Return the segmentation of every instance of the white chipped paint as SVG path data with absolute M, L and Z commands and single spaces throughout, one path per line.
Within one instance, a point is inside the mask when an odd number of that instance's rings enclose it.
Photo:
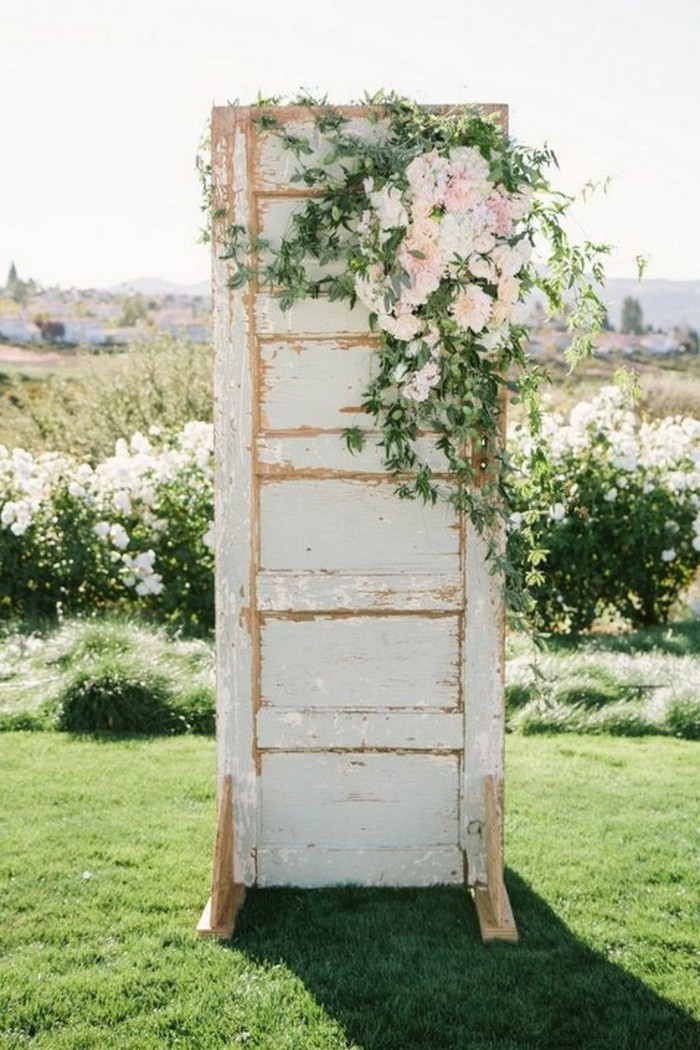
M 458 758 L 453 755 L 370 753 L 264 753 L 263 758 L 261 847 L 372 848 L 451 846 L 456 843 L 458 830 Z
M 396 497 L 393 483 L 335 480 L 267 481 L 261 488 L 261 568 L 267 571 L 321 570 L 366 573 L 447 573 L 459 571 L 459 534 L 452 511 L 445 505 L 430 506 Z
M 223 777 L 231 773 L 233 788 L 234 852 L 234 881 L 250 885 L 256 881 L 255 852 L 258 835 L 257 818 L 258 779 L 253 758 L 254 723 L 253 710 L 254 667 L 252 637 L 253 582 L 251 576 L 252 525 L 249 510 L 253 497 L 254 472 L 250 454 L 253 433 L 251 360 L 252 342 L 245 289 L 230 290 L 231 263 L 223 258 L 218 229 L 214 232 L 213 269 L 215 369 L 215 495 L 216 577 L 216 643 L 218 768 L 220 790 Z M 250 215 L 249 187 L 247 178 L 248 128 L 244 120 L 233 121 L 229 111 L 217 110 L 212 124 L 213 176 L 215 198 L 232 209 L 236 221 L 247 226 Z
M 353 708 L 386 706 L 395 707 L 455 707 L 458 701 L 459 617 L 449 615 L 432 618 L 416 616 L 357 616 L 348 618 L 322 617 L 301 620 L 271 619 L 264 622 L 261 633 L 262 657 L 262 703 L 284 707 L 320 707 Z
M 368 434 L 365 446 L 359 453 L 349 454 L 341 434 L 335 432 L 307 435 L 261 436 L 258 441 L 259 472 L 268 476 L 321 473 L 344 474 L 386 474 L 383 449 L 379 444 L 378 435 Z M 435 447 L 435 440 L 425 436 L 416 442 L 416 449 L 420 458 L 436 472 L 446 472 L 447 462 L 443 453 Z M 345 419 L 344 425 L 362 425 L 367 418 L 358 414 Z
M 449 574 L 431 573 L 424 575 L 377 573 L 366 575 L 356 573 L 310 572 L 259 572 L 258 577 L 258 606 L 262 611 L 299 612 L 349 611 L 436 611 L 461 609 L 463 602 L 463 579 L 459 571 Z
M 469 530 L 463 559 L 460 528 L 447 510 L 396 499 L 393 482 L 382 476 L 381 452 L 372 443 L 354 459 L 340 444 L 344 426 L 370 424 L 360 410 L 362 393 L 371 374 L 374 337 L 368 330 L 368 311 L 325 299 L 301 301 L 285 312 L 271 292 L 228 289 L 230 266 L 214 243 L 214 277 L 216 370 L 217 724 L 220 775 L 233 774 L 235 879 L 263 885 L 421 885 L 462 882 L 466 851 L 471 884 L 485 881 L 483 777 L 502 777 L 503 705 L 502 605 L 499 580 L 486 571 L 482 541 Z M 214 112 L 213 143 L 214 191 L 233 205 L 233 218 L 278 242 L 307 189 L 290 181 L 298 163 L 271 133 L 253 133 L 244 110 L 234 131 L 230 110 Z M 279 111 L 292 133 L 308 132 L 313 113 Z M 437 471 L 445 467 L 428 436 L 423 452 Z M 302 162 L 315 165 L 328 149 L 313 131 L 315 154 Z M 353 118 L 357 134 L 376 134 L 364 118 Z M 421 612 L 461 613 L 435 618 Z
M 267 430 L 292 430 L 307 427 L 320 429 L 339 428 L 351 425 L 366 425 L 370 422 L 361 409 L 362 395 L 371 376 L 375 351 L 372 345 L 348 345 L 340 340 L 307 340 L 293 342 L 275 341 L 261 345 L 262 373 L 262 427 Z
M 281 848 L 263 848 L 258 853 L 259 884 L 264 887 L 280 886 L 316 887 L 349 884 L 364 886 L 423 886 L 443 884 L 460 884 L 464 881 L 462 852 L 457 848 L 431 846 L 426 849 L 338 849 L 316 848 L 297 849 Z
M 486 775 L 493 774 L 498 785 L 502 783 L 505 722 L 504 686 L 504 614 L 502 576 L 490 572 L 490 566 L 486 559 L 486 543 L 469 522 L 467 526 L 466 617 L 463 676 L 465 697 L 462 841 L 467 855 L 469 885 L 486 884 L 486 858 L 483 828 L 486 815 L 484 784 Z M 502 528 L 497 538 L 501 546 L 504 540 Z
M 347 301 L 332 301 L 323 295 L 316 299 L 305 299 L 297 301 L 287 310 L 282 309 L 279 298 L 270 293 L 259 293 L 255 300 L 255 314 L 257 330 L 260 335 L 306 335 L 310 334 L 331 335 L 367 335 L 369 331 L 369 313 L 366 307 L 359 302 L 352 308 Z
M 282 750 L 375 749 L 453 751 L 461 750 L 463 742 L 463 721 L 461 713 L 442 710 L 360 711 L 317 709 L 291 712 L 280 708 L 263 707 L 258 714 L 258 740 L 262 750 Z

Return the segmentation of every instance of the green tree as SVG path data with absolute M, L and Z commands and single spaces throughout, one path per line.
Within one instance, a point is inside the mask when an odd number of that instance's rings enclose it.
M 23 306 L 27 303 L 31 289 L 30 283 L 24 281 L 19 278 L 16 266 L 13 260 L 10 266 L 5 289 L 7 296 L 13 300 L 17 305 Z
M 124 300 L 120 322 L 124 326 L 134 327 L 139 320 L 145 320 L 148 316 L 148 305 L 142 294 L 138 293 Z
M 643 313 L 639 300 L 633 297 L 624 297 L 622 305 L 620 329 L 622 333 L 640 335 L 644 332 Z

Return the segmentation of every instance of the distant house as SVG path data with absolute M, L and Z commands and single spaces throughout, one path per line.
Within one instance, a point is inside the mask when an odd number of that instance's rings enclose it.
M 84 345 L 104 345 L 106 341 L 106 333 L 102 322 L 87 318 L 74 317 L 60 318 L 64 328 L 63 342 Z
M 208 318 L 194 318 L 189 314 L 182 312 L 172 312 L 159 319 L 158 326 L 160 331 L 175 338 L 191 342 L 205 343 L 209 341 L 212 335 Z
M 37 325 L 18 315 L 0 316 L 0 338 L 6 340 L 20 343 L 35 342 L 41 338 L 41 334 Z
M 655 356 L 661 356 L 669 354 L 675 354 L 681 352 L 678 338 L 672 334 L 663 332 L 649 334 L 640 338 L 640 347 L 643 352 Z

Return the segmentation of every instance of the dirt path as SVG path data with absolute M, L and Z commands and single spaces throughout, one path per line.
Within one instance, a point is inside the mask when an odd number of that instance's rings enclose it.
M 34 350 L 11 345 L 0 344 L 0 363 L 16 365 L 25 365 L 42 368 L 52 368 L 76 365 L 78 356 L 73 353 L 44 350 Z

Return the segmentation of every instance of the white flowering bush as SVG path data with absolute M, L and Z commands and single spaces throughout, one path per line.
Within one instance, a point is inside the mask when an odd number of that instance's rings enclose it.
M 546 630 L 562 631 L 587 629 L 604 612 L 615 612 L 636 627 L 666 622 L 671 610 L 700 567 L 700 420 L 676 417 L 644 422 L 629 408 L 619 387 L 604 387 L 594 399 L 577 404 L 567 418 L 554 412 L 543 417 L 542 438 L 552 480 L 550 513 L 536 517 L 532 514 L 531 465 L 533 456 L 544 454 L 542 447 L 527 436 L 524 428 L 514 428 L 511 434 L 513 462 L 520 473 L 514 489 L 521 492 L 521 504 L 511 518 L 511 546 L 517 550 L 521 526 L 530 516 L 538 547 L 548 552 L 538 581 L 532 589 L 538 626 Z
M 621 390 L 609 386 L 590 402 L 582 402 L 565 418 L 557 413 L 544 414 L 541 436 L 533 440 L 525 426 L 511 429 L 510 444 L 513 513 L 510 520 L 509 557 L 524 564 L 532 554 L 532 533 L 537 551 L 548 552 L 530 589 L 538 628 L 554 631 L 583 630 L 611 610 L 638 627 L 664 622 L 700 565 L 700 420 L 676 417 L 644 423 L 627 407 Z M 0 616 L 44 616 L 131 604 L 170 621 L 204 629 L 213 625 L 213 437 L 210 423 L 189 422 L 171 438 L 161 436 L 157 429 L 116 442 L 115 453 L 94 467 L 58 453 L 33 454 L 0 446 Z M 546 490 L 537 463 L 547 460 Z
M 128 441 L 118 440 L 113 454 L 95 467 L 52 452 L 33 455 L 22 449 L 9 450 L 0 445 L 0 615 L 51 616 L 64 612 L 134 602 L 155 613 L 191 626 L 210 626 L 213 618 L 213 559 L 212 544 L 213 434 L 209 423 L 191 422 L 171 438 L 163 438 L 155 426 L 147 436 L 137 433 Z

